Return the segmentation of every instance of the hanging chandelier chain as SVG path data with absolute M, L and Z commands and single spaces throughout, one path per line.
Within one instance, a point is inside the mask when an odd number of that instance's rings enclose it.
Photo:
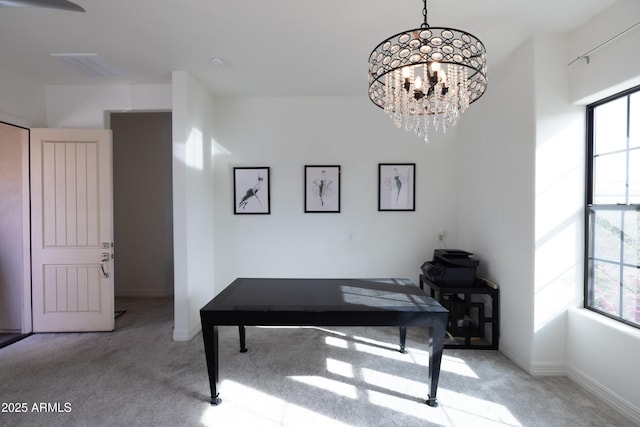
M 424 4 L 422 13 L 423 13 L 424 22 L 423 23 L 421 26 L 421 28 L 425 29 L 430 27 L 429 26 L 427 22 L 427 0 L 423 0 L 423 4 Z

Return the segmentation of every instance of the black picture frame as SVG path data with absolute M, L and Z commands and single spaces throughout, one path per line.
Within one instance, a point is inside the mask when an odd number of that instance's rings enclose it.
M 305 207 L 305 213 L 340 213 L 340 197 L 341 165 L 305 165 L 304 179 Z
M 233 174 L 234 210 L 235 215 L 248 214 L 270 214 L 270 167 L 233 167 Z
M 378 170 L 378 211 L 415 211 L 415 179 L 416 163 L 380 163 Z

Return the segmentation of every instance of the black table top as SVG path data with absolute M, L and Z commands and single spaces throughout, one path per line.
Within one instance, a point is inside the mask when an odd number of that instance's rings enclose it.
M 203 312 L 249 311 L 256 312 L 275 311 L 298 312 L 349 311 L 347 312 L 386 311 L 447 313 L 446 309 L 422 290 L 406 279 L 332 279 L 298 278 L 238 278 L 206 305 L 202 308 Z

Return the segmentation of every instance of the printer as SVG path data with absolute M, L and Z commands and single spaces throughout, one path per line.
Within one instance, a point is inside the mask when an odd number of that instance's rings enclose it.
M 470 257 L 474 254 L 462 250 L 454 249 L 435 249 L 433 259 L 424 263 L 421 268 L 426 278 L 433 283 L 443 286 L 456 286 L 465 287 L 474 286 L 476 279 L 476 271 L 480 261 Z

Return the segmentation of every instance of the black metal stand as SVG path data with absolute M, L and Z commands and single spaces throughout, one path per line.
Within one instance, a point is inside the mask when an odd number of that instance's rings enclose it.
M 451 286 L 435 284 L 427 279 L 424 275 L 420 275 L 420 286 L 424 291 L 426 286 L 429 290 L 431 296 L 449 310 L 449 316 L 447 330 L 449 337 L 445 342 L 445 348 L 451 349 L 455 348 L 470 349 L 488 349 L 497 350 L 499 345 L 499 290 L 487 285 L 482 279 L 478 279 L 473 286 Z M 487 303 L 485 296 L 490 299 Z M 490 317 L 486 314 L 490 312 Z

